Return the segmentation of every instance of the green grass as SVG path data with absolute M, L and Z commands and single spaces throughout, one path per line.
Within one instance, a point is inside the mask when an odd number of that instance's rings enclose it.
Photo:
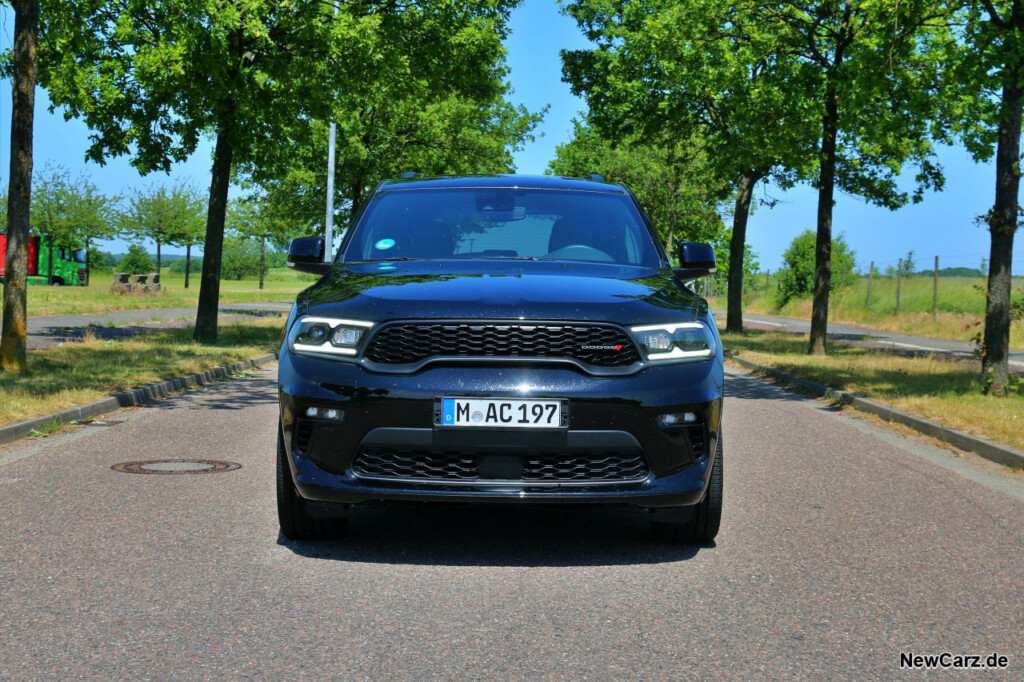
M 46 415 L 148 383 L 210 369 L 268 353 L 277 347 L 284 320 L 283 316 L 268 316 L 244 323 L 221 325 L 216 344 L 200 345 L 191 340 L 192 328 L 172 330 L 121 340 L 101 340 L 88 336 L 80 343 L 69 343 L 63 346 L 32 351 L 29 355 L 29 372 L 26 376 L 0 372 L 0 424 Z
M 96 313 L 118 310 L 177 307 L 193 307 L 197 306 L 200 276 L 196 274 L 190 275 L 190 289 L 184 289 L 184 275 L 170 274 L 165 267 L 161 277 L 162 291 L 158 294 L 133 296 L 119 295 L 109 292 L 113 277 L 108 272 L 93 271 L 89 287 L 58 287 L 36 286 L 28 287 L 28 315 L 33 316 Z M 315 282 L 318 277 L 282 268 L 269 270 L 265 279 L 265 289 L 258 290 L 258 280 L 222 280 L 220 287 L 220 303 L 245 303 L 290 300 L 300 291 Z
M 1024 449 L 1024 395 L 1017 393 L 1003 399 L 982 395 L 978 373 L 973 364 L 940 357 L 910 358 L 837 343 L 831 344 L 828 356 L 810 356 L 806 354 L 808 337 L 775 332 L 746 331 L 742 334 L 722 333 L 723 345 L 726 350 L 762 364 L 819 381 L 835 388 L 844 389 L 891 404 L 907 411 L 977 435 Z
M 829 321 L 858 325 L 880 330 L 934 338 L 944 338 L 968 341 L 981 330 L 985 306 L 985 282 L 984 278 L 939 277 L 937 315 L 931 315 L 933 281 L 931 277 L 915 276 L 904 279 L 901 285 L 899 314 L 896 314 L 896 278 L 875 277 L 871 285 L 870 305 L 867 305 L 867 277 L 862 277 L 844 287 L 840 286 L 830 296 Z M 768 296 L 764 290 L 764 276 L 760 275 L 748 283 L 758 288 L 744 295 L 744 311 L 755 314 L 769 314 L 810 320 L 812 304 L 810 296 L 792 300 L 780 309 L 776 304 L 775 278 L 770 279 Z M 1024 321 L 1015 321 L 1011 327 L 1011 348 L 1024 349 Z M 1014 301 L 1024 297 L 1017 289 L 1024 289 L 1024 277 L 1015 277 L 1012 284 Z M 726 304 L 723 296 L 710 299 L 713 306 L 723 308 Z

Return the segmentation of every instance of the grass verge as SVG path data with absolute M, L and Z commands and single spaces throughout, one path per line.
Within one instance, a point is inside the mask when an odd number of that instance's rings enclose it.
M 900 313 L 896 313 L 896 281 L 892 278 L 876 277 L 872 282 L 870 305 L 867 296 L 867 277 L 862 277 L 845 287 L 840 286 L 830 294 L 829 321 L 866 327 L 883 331 L 926 337 L 958 340 L 967 342 L 982 329 L 985 306 L 984 278 L 940 277 L 939 282 L 936 316 L 931 315 L 933 281 L 930 277 L 914 276 L 904 279 L 901 285 Z M 780 308 L 776 302 L 775 282 L 774 278 L 766 295 L 763 277 L 753 280 L 753 286 L 762 287 L 744 294 L 744 313 L 776 315 L 807 320 L 811 318 L 812 302 L 810 296 L 792 300 Z M 1013 349 L 1024 349 L 1024 320 L 1012 322 L 1010 344 Z M 1022 298 L 1017 289 L 1024 289 L 1024 278 L 1014 276 L 1012 294 L 1014 301 Z M 709 298 L 713 307 L 724 309 L 726 305 L 725 296 Z
M 184 307 L 195 308 L 197 304 L 200 278 L 197 273 L 190 278 L 190 289 L 184 289 L 184 275 L 169 274 L 165 269 L 161 276 L 162 291 L 158 294 L 133 296 L 110 293 L 112 278 L 108 273 L 94 272 L 89 287 L 67 286 L 63 287 L 31 286 L 27 288 L 29 316 L 35 316 L 98 313 L 120 310 Z M 258 289 L 258 280 L 220 280 L 220 304 L 263 302 L 293 300 L 298 292 L 310 286 L 317 280 L 316 276 L 283 269 L 275 269 L 268 272 L 263 290 Z
M 982 395 L 977 373 L 968 364 L 940 357 L 909 358 L 836 343 L 830 345 L 828 356 L 807 356 L 807 337 L 775 332 L 748 331 L 741 334 L 722 333 L 724 349 L 750 360 L 887 403 L 906 411 L 982 437 L 1024 449 L 1024 395 L 1013 394 L 1003 400 Z
M 192 342 L 192 328 L 171 330 L 127 339 L 103 341 L 88 336 L 80 343 L 69 343 L 64 346 L 37 350 L 29 353 L 29 373 L 25 375 L 0 374 L 0 425 L 48 414 L 105 397 L 111 394 L 149 383 L 206 370 L 268 353 L 277 347 L 284 317 L 262 317 L 254 321 L 220 326 L 217 344 L 203 345 Z

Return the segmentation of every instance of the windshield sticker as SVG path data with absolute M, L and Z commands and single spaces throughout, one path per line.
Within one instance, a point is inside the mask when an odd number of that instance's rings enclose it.
M 396 244 L 395 240 L 391 239 L 382 239 L 375 243 L 375 249 L 380 250 L 386 250 L 391 248 Z

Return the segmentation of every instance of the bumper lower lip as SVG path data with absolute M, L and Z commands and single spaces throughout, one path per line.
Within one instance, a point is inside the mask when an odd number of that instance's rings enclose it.
M 640 483 L 623 483 L 616 485 L 579 485 L 547 487 L 526 485 L 516 482 L 483 486 L 410 483 L 397 482 L 387 483 L 359 478 L 353 475 L 339 475 L 324 471 L 306 458 L 291 456 L 290 460 L 296 487 L 301 497 L 311 501 L 336 504 L 356 504 L 373 501 L 452 502 L 502 502 L 511 503 L 534 502 L 549 504 L 624 504 L 642 507 L 665 507 L 697 504 L 703 497 L 709 460 L 705 457 L 677 474 L 657 478 L 649 477 Z

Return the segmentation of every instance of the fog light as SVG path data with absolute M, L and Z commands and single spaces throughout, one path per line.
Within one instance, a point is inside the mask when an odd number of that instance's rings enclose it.
M 697 423 L 697 414 L 690 412 L 682 413 L 668 413 L 659 415 L 658 420 L 659 425 L 663 427 L 680 426 L 678 425 Z
M 338 421 L 343 420 L 345 411 L 336 409 L 320 407 L 307 407 L 305 411 L 305 416 L 309 418 L 333 420 Z

